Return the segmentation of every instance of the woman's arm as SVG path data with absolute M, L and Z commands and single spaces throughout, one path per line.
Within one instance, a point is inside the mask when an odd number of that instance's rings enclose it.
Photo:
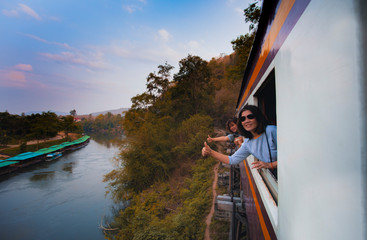
M 223 136 L 212 138 L 208 135 L 207 141 L 210 142 L 218 142 L 216 141 L 222 142 L 229 141 L 229 137 L 227 136 Z
M 229 157 L 226 155 L 220 153 L 213 150 L 208 146 L 206 142 L 204 142 L 204 146 L 202 150 L 202 155 L 205 156 L 209 156 L 213 157 L 218 160 L 226 164 L 229 164 Z

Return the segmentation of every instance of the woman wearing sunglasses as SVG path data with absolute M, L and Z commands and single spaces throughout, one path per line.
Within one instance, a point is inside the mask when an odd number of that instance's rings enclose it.
M 238 130 L 240 134 L 246 138 L 244 142 L 238 150 L 233 155 L 229 156 L 222 154 L 211 149 L 205 141 L 202 151 L 202 156 L 211 156 L 224 163 L 233 165 L 239 163 L 245 159 L 251 154 L 259 160 L 252 163 L 252 168 L 259 169 L 264 168 L 273 169 L 277 168 L 277 133 L 276 126 L 268 125 L 264 116 L 258 107 L 251 105 L 247 105 L 240 112 L 238 123 Z

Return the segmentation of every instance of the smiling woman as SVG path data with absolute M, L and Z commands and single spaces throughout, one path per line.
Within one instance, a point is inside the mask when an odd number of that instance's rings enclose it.
M 202 156 L 211 156 L 224 163 L 233 165 L 238 164 L 244 160 L 251 154 L 259 160 L 252 163 L 252 168 L 259 169 L 264 168 L 273 169 L 277 167 L 277 135 L 276 126 L 272 126 L 268 125 L 264 115 L 262 113 L 258 107 L 251 105 L 246 105 L 240 113 L 240 116 L 238 126 L 239 133 L 246 138 L 244 142 L 238 150 L 233 155 L 229 156 L 222 154 L 211 149 L 205 142 L 202 151 Z

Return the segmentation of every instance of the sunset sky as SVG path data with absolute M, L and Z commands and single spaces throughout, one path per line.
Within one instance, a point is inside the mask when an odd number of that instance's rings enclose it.
M 213 57 L 233 53 L 231 41 L 240 35 L 246 34 L 249 30 L 242 11 L 254 0 L 192 0 L 174 1 L 152 0 L 65 0 L 61 1 L 39 0 L 0 0 L 0 112 L 8 111 L 13 114 L 31 111 L 46 111 L 51 110 L 65 112 L 75 109 L 79 115 L 120 108 L 127 108 L 131 106 L 130 98 L 146 90 L 146 78 L 148 74 L 157 70 L 158 65 L 166 63 L 174 66 L 173 74 L 178 71 L 178 62 L 189 54 L 199 56 L 208 61 Z

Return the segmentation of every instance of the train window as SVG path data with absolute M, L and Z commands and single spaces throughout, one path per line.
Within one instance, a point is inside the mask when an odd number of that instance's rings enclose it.
M 258 106 L 262 111 L 265 115 L 269 121 L 271 125 L 276 125 L 276 100 L 275 79 L 275 70 L 273 69 L 268 76 L 255 95 L 258 101 Z
M 276 116 L 276 93 L 275 74 L 275 70 L 273 69 L 268 76 L 257 92 L 256 91 L 255 97 L 257 98 L 258 106 L 262 111 L 271 125 L 276 125 L 277 121 Z M 278 199 L 278 187 L 276 175 L 272 172 L 267 169 L 263 169 L 259 171 L 261 176 L 269 190 L 276 203 Z

